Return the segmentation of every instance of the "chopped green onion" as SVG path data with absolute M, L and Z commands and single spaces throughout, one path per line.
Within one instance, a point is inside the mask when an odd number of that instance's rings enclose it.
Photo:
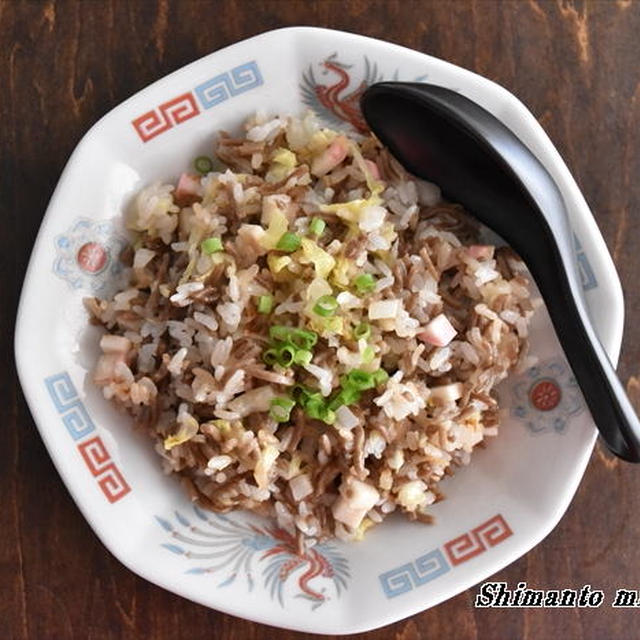
M 304 404 L 304 398 L 309 395 L 310 392 L 308 388 L 303 385 L 299 383 L 295 383 L 291 390 L 291 391 L 294 398 L 298 404 Z
M 289 344 L 284 344 L 277 348 L 278 359 L 278 363 L 283 367 L 289 367 L 294 361 L 296 353 L 296 348 Z
M 261 295 L 258 299 L 257 309 L 259 313 L 263 314 L 267 314 L 271 312 L 273 304 L 273 296 L 269 295 Z
M 371 327 L 369 323 L 363 322 L 356 326 L 353 333 L 354 337 L 358 340 L 363 339 L 368 339 L 371 334 Z
M 303 385 L 298 383 L 292 388 L 292 393 L 297 402 L 300 406 L 305 407 L 309 400 L 318 400 L 322 401 L 322 395 L 318 392 Z
M 283 342 L 289 342 L 293 345 L 298 348 L 309 350 L 315 345 L 318 339 L 318 335 L 314 331 L 290 327 L 282 325 L 272 325 L 269 330 L 269 334 L 271 339 Z
M 320 419 L 327 424 L 331 425 L 335 422 L 336 416 L 334 411 L 329 408 L 325 406 L 322 411 Z
M 341 386 L 345 389 L 354 389 L 359 391 L 373 388 L 375 386 L 374 375 L 359 369 L 353 369 L 341 378 Z
M 325 221 L 319 218 L 313 218 L 309 225 L 309 232 L 313 235 L 320 236 L 323 232 L 326 226 Z
M 362 274 L 355 278 L 354 283 L 357 292 L 361 294 L 370 293 L 375 287 L 376 279 L 370 274 L 366 273 Z
M 385 369 L 381 368 L 373 373 L 375 384 L 376 387 L 384 383 L 389 379 L 389 375 Z
M 265 351 L 263 355 L 263 360 L 267 365 L 272 366 L 279 361 L 278 351 L 274 348 L 270 348 Z
M 320 417 L 325 409 L 325 405 L 324 401 L 321 396 L 320 398 L 309 398 L 304 405 L 304 409 L 308 416 L 315 419 L 321 419 Z
M 323 421 L 327 424 L 333 424 L 336 418 L 335 413 L 332 409 L 328 407 L 321 395 L 320 398 L 312 398 L 308 400 L 304 407 L 305 413 L 311 418 Z
M 359 390 L 352 388 L 343 388 L 328 402 L 328 408 L 334 411 L 342 405 L 348 405 L 356 403 L 360 400 L 361 394 Z
M 218 237 L 211 237 L 202 241 L 201 246 L 202 251 L 206 254 L 210 255 L 223 250 L 223 245 L 221 239 Z
M 269 414 L 271 418 L 277 422 L 285 422 L 289 420 L 291 411 L 295 405 L 294 401 L 288 398 L 282 397 L 274 397 L 271 401 Z
M 204 175 L 212 171 L 213 169 L 213 163 L 211 159 L 207 156 L 200 156 L 194 159 L 194 168 L 200 173 Z
M 288 340 L 298 348 L 309 350 L 317 343 L 318 335 L 314 331 L 302 329 L 293 329 L 290 333 Z
M 338 301 L 334 296 L 330 295 L 322 295 L 317 301 L 312 310 L 317 314 L 323 317 L 327 317 L 333 315 L 338 307 Z
M 294 358 L 294 364 L 302 365 L 306 365 L 310 363 L 313 357 L 313 354 L 310 350 L 300 349 L 296 351 Z
M 288 340 L 293 328 L 282 325 L 274 325 L 270 327 L 269 332 L 270 338 L 275 340 L 286 341 Z
M 294 233 L 290 232 L 285 232 L 281 237 L 276 245 L 276 249 L 281 251 L 290 252 L 296 251 L 301 245 L 301 240 L 299 236 Z
M 361 353 L 361 357 L 363 364 L 368 364 L 372 362 L 375 357 L 375 350 L 371 345 L 367 345 Z

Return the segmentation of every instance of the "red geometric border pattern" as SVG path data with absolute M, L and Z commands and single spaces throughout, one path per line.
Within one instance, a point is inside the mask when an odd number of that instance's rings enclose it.
M 484 552 L 490 547 L 495 546 L 513 534 L 511 529 L 502 515 L 498 514 L 476 527 L 471 531 L 461 535 L 449 541 L 443 545 L 446 553 L 452 565 L 458 565 Z
M 109 454 L 108 450 L 99 436 L 96 436 L 78 444 L 77 447 L 88 469 L 97 480 L 98 485 L 107 499 L 112 504 L 119 500 L 131 491 L 131 489 Z
M 113 504 L 130 492 L 130 487 L 114 463 L 112 463 L 104 469 L 104 473 L 98 478 L 98 484 L 109 502 Z
M 181 123 L 197 115 L 202 112 L 236 96 L 251 90 L 265 83 L 256 60 L 251 60 L 220 73 L 219 71 L 212 77 L 196 86 L 193 91 L 189 91 L 161 104 L 156 108 L 150 110 L 130 121 L 141 140 L 145 143 Z
M 85 441 L 78 445 L 78 449 L 82 456 L 86 464 L 93 476 L 97 476 L 101 474 L 104 468 L 111 459 L 109 454 L 104 444 L 99 436 L 97 436 Z
M 499 514 L 477 527 L 473 529 L 472 533 L 487 546 L 491 547 L 495 546 L 513 534 L 512 530 L 502 516 Z
M 458 565 L 482 553 L 486 548 L 481 540 L 469 533 L 466 533 L 444 544 L 445 550 L 453 566 Z
M 175 126 L 199 114 L 200 110 L 192 93 L 188 92 L 162 104 L 161 104 L 157 110 L 152 110 L 133 120 L 132 124 L 143 142 L 147 141 Z
M 92 476 L 97 479 L 97 484 L 109 502 L 113 504 L 129 493 L 131 489 L 110 455 L 106 446 L 99 436 L 95 436 L 96 428 L 89 415 L 68 373 L 64 371 L 45 378 L 45 386 L 64 426 L 73 440 L 78 442 L 77 449 Z M 183 107 L 174 108 L 177 101 L 172 101 L 165 110 L 177 122 L 190 117 Z

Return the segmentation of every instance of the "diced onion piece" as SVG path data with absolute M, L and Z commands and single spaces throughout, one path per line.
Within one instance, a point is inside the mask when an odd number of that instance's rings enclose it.
M 336 500 L 332 506 L 332 513 L 336 521 L 341 522 L 351 528 L 356 528 L 359 526 L 367 512 L 373 507 L 379 498 L 379 493 L 374 487 L 364 482 L 349 477 L 340 487 L 340 495 Z
M 308 474 L 301 474 L 289 480 L 289 485 L 294 502 L 298 502 L 313 492 L 313 486 L 309 477 Z
M 358 527 L 366 514 L 366 511 L 361 509 L 356 510 L 350 507 L 348 501 L 343 496 L 339 496 L 333 504 L 332 507 L 332 513 L 335 520 L 344 524 L 354 529 Z
M 379 205 L 370 205 L 362 209 L 358 222 L 358 224 L 361 230 L 368 233 L 379 230 L 384 223 L 386 216 L 386 209 Z
M 357 417 L 346 405 L 342 405 L 336 409 L 336 421 L 339 426 L 345 429 L 350 430 L 356 427 L 360 423 Z
M 457 332 L 448 319 L 446 315 L 443 313 L 432 319 L 418 335 L 419 339 L 430 344 L 441 347 L 448 345 L 453 339 Z
M 437 404 L 446 404 L 457 400 L 462 397 L 464 388 L 462 383 L 458 382 L 432 388 L 429 398 L 432 401 Z
M 133 268 L 136 269 L 143 268 L 155 257 L 156 253 L 153 251 L 143 247 L 137 249 L 134 255 Z
M 356 479 L 352 477 L 348 477 L 346 481 L 343 481 L 339 489 L 340 494 L 348 500 L 350 508 L 369 510 L 374 506 L 379 498 L 379 492 L 371 485 L 365 482 Z
M 369 320 L 394 319 L 398 313 L 400 308 L 400 300 L 396 299 L 391 299 L 387 300 L 383 300 L 372 303 L 369 308 L 368 313 Z
M 227 403 L 226 408 L 237 415 L 241 418 L 253 413 L 270 411 L 271 401 L 276 395 L 272 387 L 268 385 L 253 389 L 242 394 Z
M 428 489 L 425 483 L 420 480 L 415 480 L 404 483 L 400 488 L 397 495 L 397 502 L 409 511 L 414 511 L 428 500 L 428 495 L 424 492 Z
M 249 239 L 256 242 L 260 241 L 264 236 L 266 232 L 262 226 L 255 224 L 250 224 L 242 223 L 238 229 L 237 234 L 238 236 L 242 236 L 245 239 Z

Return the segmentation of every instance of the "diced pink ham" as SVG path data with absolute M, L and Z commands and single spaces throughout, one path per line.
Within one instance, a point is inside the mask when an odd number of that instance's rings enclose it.
M 467 248 L 467 252 L 469 256 L 477 260 L 489 260 L 493 258 L 494 252 L 494 247 L 490 245 L 472 245 Z
M 381 177 L 380 171 L 377 164 L 371 160 L 365 159 L 364 161 L 366 166 L 374 179 L 379 180 Z
M 316 176 L 321 177 L 339 165 L 347 156 L 349 147 L 347 139 L 343 136 L 337 136 L 322 153 L 313 159 L 311 166 L 311 173 Z
M 447 346 L 455 336 L 457 332 L 448 319 L 445 314 L 440 314 L 432 319 L 421 332 L 417 334 L 417 337 L 424 342 L 440 347 Z
M 200 176 L 196 174 L 183 173 L 180 177 L 175 192 L 175 203 L 182 207 L 188 206 L 199 200 L 201 196 L 201 187 Z

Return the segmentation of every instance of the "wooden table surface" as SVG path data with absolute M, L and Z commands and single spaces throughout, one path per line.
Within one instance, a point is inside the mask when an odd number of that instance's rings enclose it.
M 301 24 L 337 28 L 397 42 L 479 72 L 505 86 L 525 102 L 544 127 L 569 166 L 592 209 L 616 263 L 626 295 L 627 320 L 619 371 L 624 382 L 640 372 L 640 4 L 631 0 L 579 1 L 406 0 L 368 1 L 243 0 L 211 2 L 156 0 L 57 2 L 0 0 L 0 215 L 4 230 L 0 235 L 0 356 L 5 364 L 0 383 L 0 639 L 97 639 L 300 639 L 304 635 L 255 624 L 212 611 L 157 588 L 127 570 L 104 549 L 68 495 L 43 446 L 21 392 L 13 363 L 13 326 L 20 288 L 33 242 L 48 201 L 69 154 L 87 129 L 113 106 L 156 79 L 209 52 L 268 29 Z M 552 534 L 532 551 L 494 577 L 514 587 L 520 580 L 539 588 L 579 587 L 588 583 L 612 595 L 617 587 L 640 588 L 640 469 L 616 461 L 598 443 L 573 504 Z M 610 608 L 553 610 L 474 610 L 472 589 L 433 609 L 383 629 L 352 637 L 382 640 L 507 638 L 638 639 L 637 612 Z

